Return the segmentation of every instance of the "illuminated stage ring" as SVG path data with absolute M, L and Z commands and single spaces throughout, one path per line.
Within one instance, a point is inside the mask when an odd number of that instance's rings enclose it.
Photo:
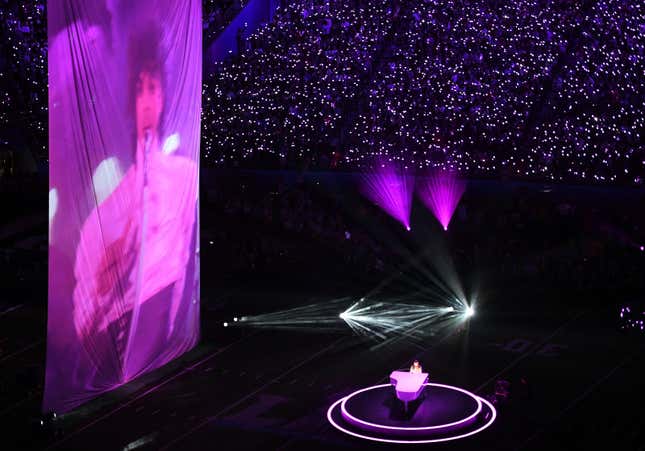
M 342 432 L 355 437 L 367 440 L 386 443 L 407 444 L 420 444 L 445 442 L 468 437 L 476 434 L 486 429 L 495 421 L 497 414 L 495 407 L 490 402 L 483 398 L 476 397 L 489 408 L 491 412 L 491 416 L 487 423 L 486 423 L 477 429 L 470 431 L 464 434 L 433 439 L 415 440 L 404 440 L 388 439 L 365 435 L 350 431 L 335 422 L 332 417 L 333 410 L 346 399 L 356 394 L 356 392 L 338 400 L 331 405 L 327 412 L 327 419 L 334 427 Z
M 478 404 L 475 412 L 468 416 L 455 422 L 431 426 L 409 427 L 387 426 L 369 422 L 356 418 L 347 411 L 346 406 L 346 402 L 353 397 L 361 393 L 372 390 L 385 387 L 392 387 L 392 384 L 384 384 L 368 387 L 357 391 L 349 395 L 341 400 L 341 412 L 343 417 L 348 421 L 362 424 L 366 426 L 380 429 L 384 429 L 406 431 L 427 431 L 431 432 L 435 430 L 440 430 L 470 423 L 482 410 L 482 406 L 480 398 L 470 392 L 457 387 L 435 383 L 424 383 L 423 386 L 432 386 L 444 388 L 461 392 L 473 399 Z

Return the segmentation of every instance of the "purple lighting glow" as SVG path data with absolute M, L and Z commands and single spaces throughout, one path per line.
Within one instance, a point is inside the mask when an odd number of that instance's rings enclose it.
M 473 399 L 477 406 L 474 411 L 460 420 L 448 423 L 421 427 L 400 427 L 384 425 L 367 422 L 352 415 L 347 408 L 347 402 L 353 397 L 363 392 L 390 386 L 392 384 L 384 384 L 368 387 L 357 391 L 342 399 L 341 406 L 342 417 L 351 423 L 360 424 L 377 429 L 385 429 L 404 432 L 417 431 L 426 431 L 450 429 L 451 427 L 466 425 L 470 424 L 482 410 L 482 400 L 477 396 L 463 389 L 449 385 L 434 383 L 425 383 L 424 386 L 429 386 L 440 387 L 460 392 Z
M 465 183 L 452 173 L 444 172 L 437 172 L 424 179 L 418 189 L 418 195 L 427 208 L 431 210 L 444 229 L 446 231 L 456 208 L 465 190 Z
M 414 178 L 406 173 L 406 171 L 391 163 L 382 163 L 377 166 L 373 172 L 366 173 L 362 178 L 361 183 L 361 193 L 376 204 L 391 216 L 403 225 L 407 231 L 411 231 L 410 222 L 410 215 L 414 185 Z
M 366 422 L 351 416 L 345 407 L 349 399 L 363 392 L 389 386 L 391 384 L 384 384 L 365 388 L 352 393 L 345 397 L 338 400 L 331 405 L 327 412 L 327 418 L 331 425 L 340 431 L 351 436 L 367 440 L 386 443 L 407 444 L 417 444 L 446 442 L 465 438 L 476 434 L 488 428 L 495 421 L 497 414 L 495 407 L 488 401 L 462 389 L 447 385 L 430 383 L 426 385 L 440 387 L 461 392 L 476 400 L 477 406 L 475 414 L 470 413 L 463 418 L 455 422 L 425 427 L 394 427 Z M 474 429 L 460 429 L 461 426 L 467 427 L 479 414 L 484 407 L 489 412 L 485 417 L 481 425 L 476 425 Z M 424 436 L 417 436 L 425 431 L 429 432 L 441 430 L 449 434 L 437 437 Z M 397 433 L 398 437 L 387 438 L 382 436 L 383 431 L 391 431 Z M 352 426 L 361 425 L 365 432 L 361 433 L 356 432 Z M 411 438 L 398 438 L 402 434 Z M 342 415 L 335 413 L 339 408 Z

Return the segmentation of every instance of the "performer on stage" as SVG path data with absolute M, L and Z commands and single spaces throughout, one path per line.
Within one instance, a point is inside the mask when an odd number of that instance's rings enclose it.
M 133 163 L 114 189 L 89 215 L 84 223 L 76 253 L 74 301 L 74 321 L 76 330 L 91 358 L 96 359 L 92 354 L 95 340 L 111 340 L 112 346 L 122 358 L 120 372 L 124 380 L 141 371 L 157 357 L 149 355 L 159 341 L 170 339 L 183 294 L 196 212 L 197 186 L 197 168 L 192 159 L 176 155 L 178 137 L 173 137 L 174 147 L 162 146 L 166 83 L 164 63 L 159 50 L 161 33 L 154 27 L 145 28 L 131 39 L 129 55 L 129 99 L 128 104 L 133 124 Z
M 414 361 L 411 367 L 410 368 L 410 372 L 413 373 L 423 373 L 422 368 L 418 360 L 414 360 Z

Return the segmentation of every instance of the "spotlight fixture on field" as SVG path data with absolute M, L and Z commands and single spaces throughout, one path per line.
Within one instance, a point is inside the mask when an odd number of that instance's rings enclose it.
M 471 306 L 467 306 L 467 307 L 464 313 L 467 318 L 474 316 L 475 312 L 474 308 Z

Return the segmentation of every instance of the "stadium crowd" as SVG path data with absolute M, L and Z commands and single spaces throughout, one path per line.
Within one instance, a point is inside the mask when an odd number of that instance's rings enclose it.
M 0 51 L 0 161 L 4 160 L 3 154 L 8 150 L 29 147 L 33 154 L 46 158 L 47 151 L 47 36 L 45 2 L 41 0 L 28 0 L 17 2 L 2 0 L 0 4 L 0 38 L 3 44 Z
M 204 47 L 207 47 L 225 28 L 235 16 L 248 2 L 248 0 L 203 0 L 203 41 Z
M 360 93 L 360 86 L 369 75 L 374 55 L 391 25 L 392 10 L 387 7 L 387 2 L 348 2 L 334 0 L 330 2 L 290 2 L 286 8 L 279 10 L 274 21 L 250 36 L 246 48 L 237 56 L 228 61 L 218 63 L 204 81 L 203 134 L 203 151 L 207 162 L 220 163 L 247 159 L 255 154 L 274 153 L 282 160 L 304 156 L 315 158 L 329 149 L 340 145 L 343 113 Z
M 645 103 L 644 9 L 626 0 L 569 1 L 523 0 L 519 2 L 427 0 L 395 0 L 379 2 L 357 0 L 353 2 L 293 2 L 276 14 L 274 21 L 251 36 L 241 54 L 219 64 L 205 79 L 203 132 L 205 161 L 210 164 L 249 165 L 267 162 L 266 154 L 273 155 L 272 164 L 291 168 L 304 159 L 310 167 L 365 167 L 374 156 L 386 156 L 415 168 L 431 166 L 457 169 L 470 176 L 504 175 L 517 178 L 602 183 L 642 184 L 645 171 L 642 110 Z

